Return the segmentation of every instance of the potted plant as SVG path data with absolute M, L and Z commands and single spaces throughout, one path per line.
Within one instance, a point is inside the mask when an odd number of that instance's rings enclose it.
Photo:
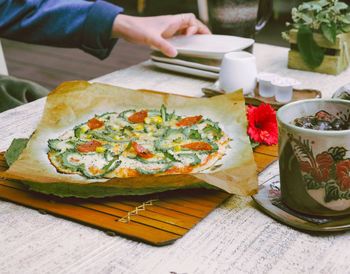
M 303 3 L 297 7 L 292 9 L 292 23 L 286 23 L 292 28 L 281 35 L 290 42 L 291 46 L 288 58 L 288 67 L 290 68 L 313 71 L 324 73 L 337 75 L 348 67 L 350 62 L 350 13 L 349 6 L 345 3 L 338 0 L 317 0 Z

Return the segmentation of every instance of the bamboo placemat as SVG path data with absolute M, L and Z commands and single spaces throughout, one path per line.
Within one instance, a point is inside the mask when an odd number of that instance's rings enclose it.
M 29 191 L 22 184 L 8 180 L 0 179 L 0 198 L 9 201 L 35 209 L 42 213 L 46 213 L 71 220 L 103 230 L 109 235 L 120 235 L 158 246 L 170 244 L 180 238 L 230 196 L 230 194 L 217 190 L 200 189 L 171 191 L 162 193 L 140 196 L 119 196 L 111 198 L 93 199 L 58 198 L 53 196 L 36 193 Z M 255 149 L 254 155 L 260 172 L 277 159 L 277 147 L 261 146 Z M 0 153 L 0 171 L 7 168 L 3 153 Z

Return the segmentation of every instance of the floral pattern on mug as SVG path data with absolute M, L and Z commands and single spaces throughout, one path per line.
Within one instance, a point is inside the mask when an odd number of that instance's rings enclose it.
M 312 190 L 324 188 L 325 192 L 324 200 L 326 203 L 342 199 L 350 200 L 350 158 L 346 158 L 347 149 L 343 147 L 332 147 L 327 150 L 315 155 L 313 149 L 314 142 L 310 142 L 309 140 L 304 140 L 300 137 L 296 138 L 291 134 L 289 134 L 289 139 L 292 145 L 295 154 L 298 160 L 303 179 L 307 190 Z

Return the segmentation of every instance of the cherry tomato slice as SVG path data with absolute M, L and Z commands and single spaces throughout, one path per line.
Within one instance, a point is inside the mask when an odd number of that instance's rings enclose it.
M 177 126 L 190 126 L 196 124 L 200 121 L 201 121 L 202 117 L 202 115 L 198 115 L 200 116 L 195 116 L 183 118 L 183 119 L 176 123 Z
M 142 158 L 147 159 L 152 158 L 154 156 L 149 150 L 145 148 L 141 145 L 135 142 L 132 142 L 132 146 L 139 157 L 140 156 Z
M 96 151 L 96 148 L 101 146 L 103 145 L 99 142 L 95 140 L 93 140 L 86 143 L 78 145 L 77 148 L 78 151 L 83 153 L 94 152 Z
M 142 110 L 138 112 L 136 112 L 130 116 L 128 118 L 129 122 L 136 123 L 143 123 L 145 119 L 148 115 L 148 112 L 146 110 Z
M 97 118 L 93 118 L 89 120 L 87 124 L 89 128 L 93 130 L 94 129 L 96 129 L 102 127 L 104 124 L 104 122 L 97 119 Z
M 184 148 L 192 150 L 201 151 L 211 150 L 213 149 L 211 145 L 209 143 L 203 142 L 195 142 L 191 143 L 183 145 L 181 146 Z

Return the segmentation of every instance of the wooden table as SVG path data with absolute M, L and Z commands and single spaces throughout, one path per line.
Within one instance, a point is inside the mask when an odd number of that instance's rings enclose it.
M 118 237 L 110 237 L 95 229 L 48 215 L 43 215 L 33 210 L 0 200 L 0 273 L 172 273 L 349 273 L 350 252 L 348 248 L 350 233 L 324 234 L 310 234 L 294 230 L 276 222 L 258 210 L 251 198 L 233 196 L 224 204 L 214 211 L 191 231 L 173 245 L 162 247 L 155 247 Z M 94 80 L 127 87 L 160 90 L 200 96 L 202 87 L 210 83 L 204 80 L 179 75 L 175 75 L 156 70 L 147 62 L 125 70 L 115 72 Z M 280 74 L 298 77 L 306 87 L 320 88 L 325 96 L 330 96 L 334 89 L 350 80 L 350 70 L 337 77 L 294 71 L 285 69 L 288 49 L 257 44 L 255 50 L 260 71 L 279 71 Z M 44 98 L 33 103 L 0 114 L 0 151 L 6 149 L 14 137 L 28 137 L 35 128 L 44 105 Z M 259 176 L 260 184 L 278 173 L 278 164 L 274 164 Z

